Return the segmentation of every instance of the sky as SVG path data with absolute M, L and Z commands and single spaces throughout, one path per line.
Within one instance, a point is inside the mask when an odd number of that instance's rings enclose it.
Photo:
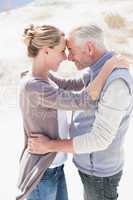
M 16 8 L 20 6 L 22 6 L 28 3 L 32 2 L 32 0 L 0 0 L 0 12 L 4 10 L 12 8 Z

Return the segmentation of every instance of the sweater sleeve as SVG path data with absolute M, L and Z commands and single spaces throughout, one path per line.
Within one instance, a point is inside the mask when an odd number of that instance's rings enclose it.
M 80 154 L 81 153 L 91 153 L 97 151 L 105 150 L 112 142 L 115 137 L 116 137 L 117 131 L 122 120 L 124 116 L 131 101 L 131 96 L 129 92 L 129 90 L 125 82 L 121 79 L 116 79 L 118 80 L 113 81 L 106 90 L 103 97 L 100 100 L 98 104 L 98 108 L 96 113 L 96 117 L 93 126 L 92 131 L 81 136 L 78 136 L 73 139 L 74 148 L 76 153 Z
M 87 110 L 92 109 L 93 105 L 94 107 L 94 102 L 92 101 L 90 96 L 88 90 L 85 89 L 79 92 L 70 91 L 64 90 L 60 88 L 55 87 L 52 85 L 43 81 L 43 80 L 35 80 L 31 82 L 29 82 L 27 83 L 26 88 L 28 101 L 29 101 L 33 108 L 36 107 L 41 107 L 39 108 L 46 107 L 55 109 L 70 110 L 79 110 L 83 109 Z
M 51 73 L 49 73 L 49 78 L 54 82 L 61 88 L 65 90 L 70 90 L 79 91 L 83 89 L 84 87 L 84 83 L 83 78 L 70 78 L 72 79 L 68 78 L 64 78 L 56 76 Z

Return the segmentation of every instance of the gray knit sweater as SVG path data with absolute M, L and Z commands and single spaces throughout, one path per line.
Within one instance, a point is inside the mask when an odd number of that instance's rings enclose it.
M 18 192 L 16 200 L 24 200 L 33 190 L 36 187 L 47 168 L 50 166 L 56 155 L 56 153 L 48 153 L 44 155 L 38 155 L 30 154 L 27 150 L 27 140 L 31 132 L 45 133 L 47 135 L 52 138 L 58 138 L 58 128 L 57 113 L 57 109 L 70 110 L 80 110 L 82 109 L 89 110 L 93 105 L 87 91 L 83 90 L 79 92 L 73 92 L 69 90 L 79 90 L 83 87 L 83 83 L 82 79 L 69 82 L 70 87 L 68 91 L 59 88 L 54 86 L 48 81 L 43 80 L 38 77 L 34 77 L 27 75 L 21 80 L 20 95 L 20 107 L 22 112 L 24 132 L 25 136 L 25 146 L 22 153 L 20 161 L 20 168 L 18 184 Z

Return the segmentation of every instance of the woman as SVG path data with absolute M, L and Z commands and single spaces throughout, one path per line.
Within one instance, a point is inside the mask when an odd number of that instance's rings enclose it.
M 63 33 L 55 27 L 51 26 L 40 26 L 34 27 L 32 24 L 30 27 L 25 29 L 24 36 L 24 41 L 27 46 L 28 56 L 32 58 L 32 72 L 23 78 L 20 90 L 20 105 L 22 113 L 25 138 L 25 146 L 20 161 L 20 171 L 18 185 L 19 193 L 16 199 L 21 200 L 25 199 L 30 200 L 54 200 L 68 200 L 65 178 L 63 169 L 63 165 L 66 159 L 66 154 L 62 153 L 50 153 L 43 155 L 38 155 L 30 154 L 27 149 L 27 140 L 31 133 L 35 132 L 42 133 L 46 133 L 50 137 L 54 139 L 57 138 L 68 138 L 68 130 L 65 112 L 61 110 L 74 110 L 89 109 L 93 104 L 92 99 L 95 100 L 100 93 L 106 79 L 115 67 L 113 61 L 109 61 L 104 66 L 97 78 L 85 89 L 79 92 L 72 92 L 72 90 L 81 90 L 84 85 L 82 79 L 77 80 L 69 80 L 69 84 L 71 87 L 66 88 L 67 90 L 60 89 L 49 77 L 49 70 L 57 71 L 60 63 L 66 59 L 65 49 L 66 47 L 66 42 Z

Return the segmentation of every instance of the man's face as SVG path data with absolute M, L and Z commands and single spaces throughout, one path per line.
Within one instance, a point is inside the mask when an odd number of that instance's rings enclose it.
M 78 70 L 84 69 L 85 68 L 92 64 L 91 56 L 89 54 L 89 50 L 88 52 L 87 46 L 86 44 L 81 47 L 77 45 L 73 37 L 69 37 L 67 41 L 67 47 L 69 52 L 68 56 L 68 60 L 71 61 L 73 61 L 75 64 Z

